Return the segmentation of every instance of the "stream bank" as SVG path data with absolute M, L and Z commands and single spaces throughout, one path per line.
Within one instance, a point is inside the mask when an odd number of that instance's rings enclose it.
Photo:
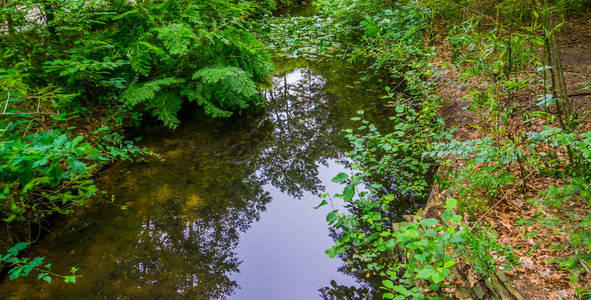
M 567 200 L 569 196 L 563 195 L 561 208 L 547 207 L 538 199 L 546 197 L 545 191 L 553 186 L 561 187 L 570 185 L 570 179 L 565 180 L 531 172 L 526 181 L 511 185 L 499 187 L 501 195 L 497 196 L 487 207 L 477 221 L 487 224 L 498 233 L 498 241 L 514 248 L 514 252 L 521 262 L 514 270 L 498 270 L 490 276 L 507 288 L 503 291 L 495 292 L 489 281 L 480 280 L 466 264 L 458 273 L 463 273 L 456 285 L 457 298 L 490 299 L 551 299 L 555 300 L 580 299 L 588 288 L 591 277 L 584 261 L 579 260 L 581 272 L 568 270 L 562 264 L 578 251 L 568 246 L 573 240 L 573 231 L 589 210 L 583 195 L 572 196 L 572 201 Z M 440 87 L 439 92 L 445 101 L 440 113 L 449 127 L 456 127 L 454 134 L 461 141 L 477 140 L 491 136 L 492 129 L 497 125 L 477 114 L 470 100 L 471 87 L 487 85 L 488 78 L 473 76 L 464 77 L 453 65 L 452 48 L 442 40 L 436 44 L 438 56 L 435 64 L 441 71 L 436 80 Z M 579 134 L 591 129 L 589 122 L 589 95 L 587 83 L 591 81 L 588 70 L 591 66 L 591 50 L 586 45 L 591 44 L 591 20 L 589 12 L 583 12 L 576 16 L 569 16 L 562 25 L 557 42 L 568 94 L 572 101 L 579 107 L 581 122 L 577 130 Z M 527 119 L 528 113 L 533 115 L 536 106 L 540 105 L 535 95 L 544 92 L 539 89 L 530 94 L 524 92 L 516 96 L 522 107 L 512 114 L 506 122 L 505 135 L 516 137 L 528 132 L 542 131 L 548 126 L 560 127 L 556 121 L 536 122 Z M 450 175 L 466 166 L 468 159 L 456 159 L 452 166 L 440 169 L 438 176 L 444 180 L 436 183 L 425 212 L 440 212 L 447 198 L 466 196 L 450 190 L 448 185 L 440 186 Z M 508 172 L 519 175 L 520 169 L 513 167 Z M 567 161 L 565 153 L 561 153 L 562 159 Z M 464 217 L 467 221 L 471 217 L 465 213 Z M 548 225 L 552 222 L 559 225 Z

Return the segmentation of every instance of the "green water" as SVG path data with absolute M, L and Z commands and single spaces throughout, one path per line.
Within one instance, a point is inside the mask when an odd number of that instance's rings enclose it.
M 135 163 L 119 162 L 100 176 L 100 185 L 115 202 L 101 201 L 57 222 L 31 252 L 31 256 L 45 256 L 55 273 L 66 273 L 71 266 L 79 267 L 80 281 L 74 285 L 55 280 L 50 284 L 30 278 L 1 283 L 0 299 L 315 299 L 319 297 L 318 289 L 328 285 L 331 280 L 350 285 L 358 285 L 355 280 L 337 271 L 343 263 L 323 253 L 332 243 L 324 217 L 327 211 L 311 209 L 319 202 L 318 195 L 323 192 L 337 193 L 341 187 L 330 182 L 334 175 L 347 169 L 345 154 L 350 148 L 342 133 L 343 129 L 357 127 L 350 119 L 362 108 L 367 120 L 382 126 L 388 126 L 388 109 L 376 86 L 357 81 L 364 73 L 338 60 L 310 63 L 300 60 L 277 61 L 277 72 L 270 90 L 263 92 L 270 103 L 263 115 L 213 121 L 196 117 L 186 121 L 177 131 L 146 127 L 142 133 L 144 145 L 161 155 L 161 159 Z

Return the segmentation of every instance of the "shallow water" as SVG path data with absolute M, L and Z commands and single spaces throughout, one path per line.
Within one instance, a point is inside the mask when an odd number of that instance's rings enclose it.
M 319 193 L 338 193 L 342 187 L 330 182 L 331 178 L 348 167 L 345 155 L 350 145 L 341 133 L 343 129 L 357 127 L 351 119 L 360 108 L 366 111 L 364 118 L 376 124 L 387 124 L 387 110 L 374 85 L 356 81 L 364 74 L 340 61 L 311 64 L 300 60 L 277 61 L 278 72 L 270 90 L 263 92 L 270 102 L 263 116 L 225 120 L 187 120 L 176 132 L 155 128 L 145 130 L 143 145 L 161 154 L 161 158 L 139 163 L 119 162 L 101 176 L 101 188 L 114 197 L 114 203 L 104 201 L 60 220 L 29 255 L 43 256 L 53 264 L 52 271 L 65 274 L 71 266 L 79 266 L 79 283 L 68 285 L 56 279 L 50 284 L 30 278 L 1 283 L 0 299 L 225 299 L 318 299 L 318 290 L 333 280 L 346 285 L 355 285 L 354 279 L 337 271 L 342 261 L 329 258 L 324 252 L 332 243 L 325 217 L 330 208 L 312 209 L 319 201 Z

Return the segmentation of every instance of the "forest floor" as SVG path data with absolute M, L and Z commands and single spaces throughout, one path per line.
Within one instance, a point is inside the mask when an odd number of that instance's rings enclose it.
M 526 181 L 526 192 L 510 185 L 500 192 L 497 199 L 489 203 L 489 208 L 478 221 L 486 222 L 499 233 L 498 241 L 512 246 L 521 263 L 516 269 L 506 272 L 515 287 L 525 299 L 548 300 L 577 299 L 574 292 L 577 288 L 591 285 L 591 270 L 575 276 L 578 282 L 574 283 L 570 271 L 558 267 L 561 258 L 572 254 L 571 247 L 563 247 L 570 244 L 570 237 L 567 233 L 569 227 L 581 219 L 571 218 L 573 212 L 587 213 L 590 209 L 580 201 L 567 209 L 560 207 L 541 210 L 530 200 L 540 198 L 539 192 L 552 185 L 562 184 L 547 177 L 534 175 Z M 457 127 L 456 138 L 461 140 L 478 139 L 486 136 L 491 125 L 468 109 L 468 104 L 464 97 L 467 93 L 467 86 L 480 83 L 477 78 L 467 82 L 461 82 L 458 73 L 451 67 L 450 48 L 442 45 L 438 50 L 438 59 L 435 66 L 442 72 L 439 77 L 440 93 L 444 100 L 441 113 L 449 127 Z M 591 14 L 568 21 L 563 28 L 559 42 L 562 62 L 569 91 L 579 108 L 591 108 L 590 90 L 581 90 L 581 83 L 591 82 Z M 541 124 L 525 124 L 519 115 L 510 120 L 508 131 L 513 134 L 518 135 L 526 131 L 541 131 Z M 550 219 L 558 217 L 566 221 L 558 228 L 545 225 L 541 222 L 530 221 L 540 217 Z M 432 197 L 440 199 L 447 197 L 450 193 L 435 186 Z M 587 130 L 591 129 L 591 123 L 587 115 L 583 127 Z M 522 100 L 535 103 L 535 97 Z M 455 165 L 461 168 L 463 162 L 459 161 Z M 471 217 L 464 215 L 464 220 Z M 471 279 L 469 284 L 474 284 Z

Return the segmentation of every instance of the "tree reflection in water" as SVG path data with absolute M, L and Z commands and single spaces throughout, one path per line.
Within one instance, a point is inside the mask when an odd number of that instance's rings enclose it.
M 267 179 L 270 183 L 293 196 L 300 197 L 306 190 L 318 195 L 323 189 L 318 174 L 318 163 L 326 164 L 326 160 L 337 156 L 337 148 L 330 147 L 334 138 L 330 121 L 332 117 L 328 104 L 329 98 L 324 89 L 325 79 L 321 76 L 313 73 L 308 69 L 296 69 L 290 73 L 274 78 L 273 88 L 264 93 L 269 102 L 268 114 L 275 126 L 271 141 L 268 146 L 259 157 L 260 173 L 261 178 Z

